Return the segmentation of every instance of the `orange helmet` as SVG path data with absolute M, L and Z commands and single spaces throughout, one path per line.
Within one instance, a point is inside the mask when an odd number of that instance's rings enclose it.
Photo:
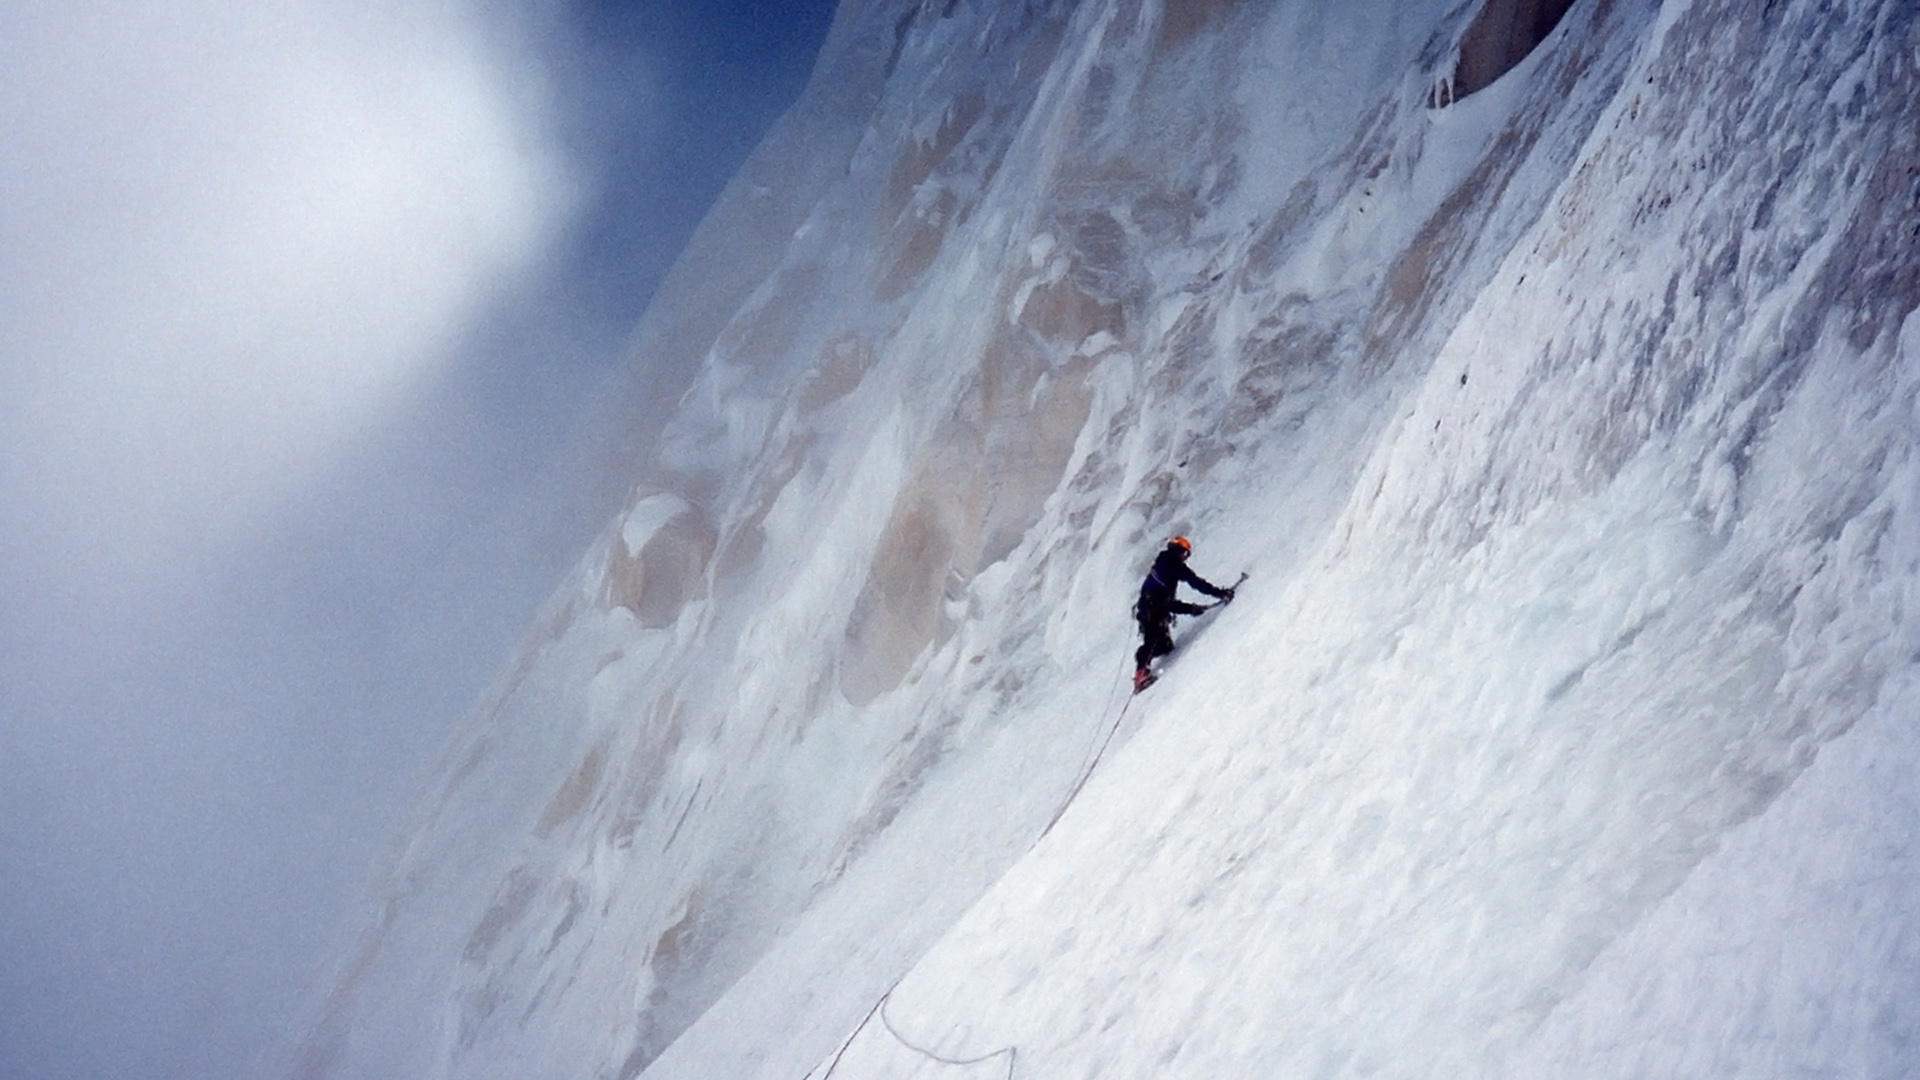
M 1176 536 L 1169 541 L 1168 546 L 1171 548 L 1177 548 L 1187 555 L 1191 554 L 1191 544 L 1186 537 Z

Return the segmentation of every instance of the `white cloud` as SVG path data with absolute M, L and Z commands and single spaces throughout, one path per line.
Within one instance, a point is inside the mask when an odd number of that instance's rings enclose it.
M 112 558 L 120 545 L 165 549 L 223 535 L 309 475 L 442 362 L 459 330 L 545 252 L 577 201 L 577 189 L 550 137 L 534 68 L 494 47 L 473 11 L 445 3 L 327 3 L 299 0 L 240 5 L 191 0 L 186 4 L 101 6 L 8 5 L 0 25 L 0 201 L 0 436 L 9 500 L 40 548 L 85 577 L 87 553 Z

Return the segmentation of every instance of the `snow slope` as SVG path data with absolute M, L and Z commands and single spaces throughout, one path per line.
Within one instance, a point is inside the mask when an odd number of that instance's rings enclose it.
M 459 743 L 289 1069 L 298 1077 L 1147 1077 L 1911 1074 L 1920 1063 L 1915 671 L 1920 652 L 1920 29 L 1908 4 L 1712 2 L 1172 4 L 847 0 L 808 95 L 737 181 L 635 338 L 647 357 L 701 368 L 637 489 Z M 1163 681 L 1129 704 L 1130 593 L 1169 534 L 1192 535 L 1203 576 L 1252 575 L 1235 605 L 1188 625 Z

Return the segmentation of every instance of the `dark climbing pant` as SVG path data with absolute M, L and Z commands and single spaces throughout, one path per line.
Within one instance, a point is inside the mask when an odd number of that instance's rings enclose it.
M 1171 616 L 1163 619 L 1142 618 L 1139 623 L 1143 641 L 1135 653 L 1136 669 L 1146 669 L 1153 659 L 1171 653 L 1174 649 L 1171 634 Z

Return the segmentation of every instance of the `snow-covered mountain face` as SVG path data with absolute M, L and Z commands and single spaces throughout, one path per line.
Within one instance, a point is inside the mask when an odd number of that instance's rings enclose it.
M 1368 0 L 1357 2 L 846 0 L 810 90 L 717 207 L 635 338 L 642 368 L 700 371 L 631 498 L 457 746 L 298 1054 L 297 1077 L 656 1078 L 1911 1075 L 1920 1065 L 1920 737 L 1920 19 L 1905 0 Z M 1160 683 L 1128 699 L 1134 590 L 1170 534 L 1195 539 L 1194 569 L 1219 583 L 1250 574 L 1233 606 L 1185 624 Z

